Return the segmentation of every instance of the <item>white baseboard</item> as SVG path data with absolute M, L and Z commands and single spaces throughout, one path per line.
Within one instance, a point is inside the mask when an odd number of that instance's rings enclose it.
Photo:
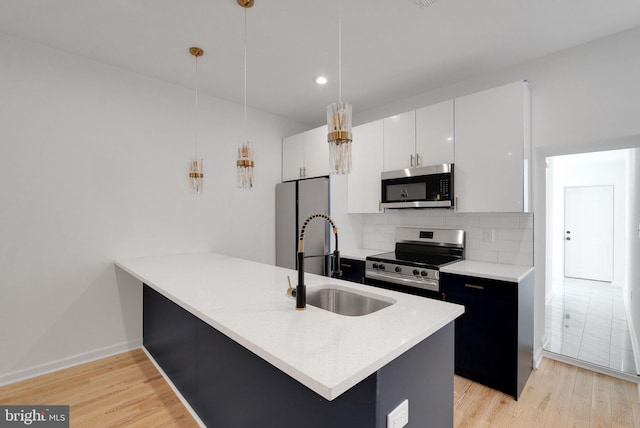
M 149 359 L 160 373 L 186 408 L 190 413 L 195 420 L 200 426 L 202 428 L 206 428 L 206 424 L 204 424 L 198 415 L 188 402 L 182 395 L 180 392 L 163 370 L 157 363 L 150 353 L 146 349 L 144 346 L 142 348 L 145 353 Z
M 4 386 L 10 384 L 67 368 L 86 363 L 117 354 L 125 352 L 142 347 L 142 338 L 105 347 L 53 361 L 12 372 L 4 373 L 0 375 L 0 386 Z
M 635 383 L 640 385 L 640 378 L 637 376 L 610 369 L 606 367 L 593 364 L 584 361 L 558 354 L 543 350 L 543 357 L 558 361 L 575 366 L 620 379 Z
M 543 358 L 543 348 L 539 348 L 534 352 L 533 361 L 533 365 L 534 369 L 538 369 L 539 368 Z
M 639 371 L 640 365 L 640 346 L 634 324 L 632 321 L 633 319 L 629 313 L 629 310 L 625 308 L 627 317 L 627 323 L 629 330 L 633 353 L 634 355 L 634 360 L 637 374 L 640 375 Z

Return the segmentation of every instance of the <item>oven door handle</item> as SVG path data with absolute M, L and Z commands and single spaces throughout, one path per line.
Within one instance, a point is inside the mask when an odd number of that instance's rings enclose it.
M 400 278 L 396 276 L 387 275 L 380 273 L 372 271 L 365 271 L 365 277 L 375 279 L 386 281 L 391 283 L 408 285 L 413 287 L 425 289 L 438 291 L 439 287 L 439 280 L 430 279 L 416 280 L 408 278 Z

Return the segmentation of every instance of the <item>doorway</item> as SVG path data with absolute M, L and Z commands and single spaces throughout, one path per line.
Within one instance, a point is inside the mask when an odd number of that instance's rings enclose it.
M 629 326 L 628 283 L 628 237 L 627 230 L 628 192 L 630 187 L 629 161 L 631 157 L 631 149 L 548 157 L 547 162 L 547 219 L 548 231 L 546 252 L 548 267 L 551 272 L 551 280 L 547 282 L 545 313 L 546 323 L 544 350 L 578 362 L 625 374 L 637 375 Z

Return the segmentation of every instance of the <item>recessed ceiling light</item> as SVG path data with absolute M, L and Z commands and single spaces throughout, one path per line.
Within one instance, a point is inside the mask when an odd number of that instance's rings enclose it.
M 316 76 L 315 75 L 314 80 L 317 84 L 322 85 L 326 84 L 328 81 L 326 77 L 322 76 Z

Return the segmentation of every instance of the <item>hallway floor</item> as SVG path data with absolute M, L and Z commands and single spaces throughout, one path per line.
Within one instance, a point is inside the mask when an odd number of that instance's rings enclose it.
M 622 288 L 611 283 L 568 278 L 554 283 L 554 294 L 546 305 L 546 326 L 547 342 L 543 349 L 548 351 L 633 375 L 637 374 L 623 299 Z

